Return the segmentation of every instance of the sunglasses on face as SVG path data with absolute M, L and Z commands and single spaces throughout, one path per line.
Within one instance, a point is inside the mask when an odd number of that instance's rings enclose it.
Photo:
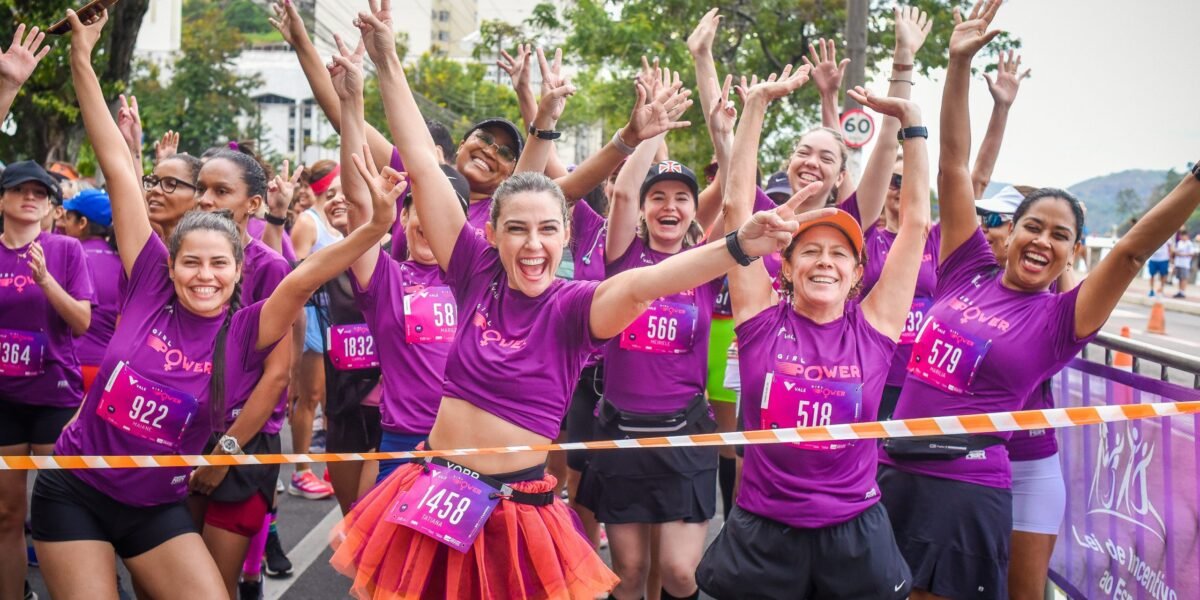
M 480 129 L 472 133 L 472 136 L 485 146 L 489 146 L 493 148 L 497 155 L 503 162 L 510 163 L 515 163 L 517 159 L 515 151 L 511 148 L 507 146 L 498 144 L 494 135 L 484 130 Z
M 147 174 L 142 177 L 142 181 L 144 190 L 148 191 L 152 190 L 155 186 L 160 186 L 163 192 L 169 194 L 174 192 L 179 186 L 183 186 L 194 191 L 197 189 L 196 186 L 169 176 L 161 178 L 152 174 Z
M 985 229 L 997 228 L 1002 226 L 1009 222 L 1010 218 L 1002 214 L 989 212 L 982 216 L 982 224 Z
M 902 174 L 892 174 L 889 184 L 889 188 L 893 190 L 900 190 L 902 185 Z

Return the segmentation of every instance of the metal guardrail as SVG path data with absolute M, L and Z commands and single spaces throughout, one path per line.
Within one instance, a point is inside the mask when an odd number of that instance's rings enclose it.
M 1132 356 L 1132 372 L 1142 374 L 1140 368 L 1143 362 L 1149 362 L 1159 366 L 1158 378 L 1163 381 L 1169 381 L 1169 370 L 1174 369 L 1192 376 L 1192 387 L 1200 390 L 1200 357 L 1164 348 L 1143 342 L 1101 331 L 1090 345 L 1082 350 L 1083 359 L 1093 360 L 1089 357 L 1089 349 L 1093 344 L 1104 349 L 1104 364 L 1113 366 L 1115 352 L 1122 352 Z

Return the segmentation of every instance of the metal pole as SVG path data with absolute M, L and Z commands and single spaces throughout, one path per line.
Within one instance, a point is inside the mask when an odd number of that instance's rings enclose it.
M 851 61 L 847 68 L 843 83 L 846 89 L 865 84 L 865 65 L 867 41 L 867 20 L 870 0 L 847 0 L 847 18 L 845 35 L 847 54 Z M 861 166 L 863 162 L 861 149 L 852 149 L 850 154 L 847 167 L 856 179 L 861 175 Z M 843 92 L 843 110 L 862 107 Z

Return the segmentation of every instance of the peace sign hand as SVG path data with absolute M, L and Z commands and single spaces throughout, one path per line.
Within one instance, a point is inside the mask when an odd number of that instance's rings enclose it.
M 369 12 L 359 12 L 353 23 L 360 31 L 368 56 L 378 65 L 387 57 L 396 53 L 396 44 L 390 5 L 390 0 L 369 0 Z
M 295 172 L 289 175 L 290 161 L 285 159 L 280 170 L 268 185 L 268 194 L 267 199 L 269 212 L 276 216 L 281 216 L 285 215 L 292 202 L 295 190 L 299 183 L 300 178 L 304 170 L 304 166 L 298 166 Z
M 576 89 L 568 80 L 561 75 L 561 67 L 562 49 L 556 49 L 553 63 L 548 62 L 542 49 L 538 47 L 537 55 L 542 77 L 542 94 L 539 102 L 538 115 L 548 119 L 553 123 L 545 123 L 539 118 L 540 125 L 552 127 L 560 119 L 565 107 L 566 99 L 574 94 Z
M 370 224 L 384 231 L 391 228 L 396 218 L 396 203 L 408 190 L 407 172 L 398 172 L 386 165 L 381 173 L 376 166 L 369 145 L 364 144 L 360 153 L 352 154 L 352 160 L 356 169 L 365 182 L 372 198 L 373 216 Z
M 996 104 L 1007 106 L 1011 106 L 1015 100 L 1022 80 L 1030 75 L 1032 69 L 1026 68 L 1023 72 L 1019 72 L 1022 57 L 1011 50 L 1006 53 L 1001 51 L 999 58 L 996 76 L 984 72 L 984 77 L 987 82 L 989 90 Z
M 22 23 L 18 25 L 10 46 L 7 52 L 0 50 L 0 83 L 7 83 L 16 88 L 20 87 L 30 76 L 40 61 L 52 49 L 49 45 L 41 46 L 46 34 L 35 26 L 25 35 L 26 26 Z
M 496 61 L 496 66 L 509 75 L 514 89 L 522 89 L 530 86 L 530 60 L 532 53 L 530 44 L 518 44 L 516 58 L 501 48 L 501 59 Z
M 954 11 L 954 17 L 955 27 L 950 40 L 950 59 L 970 59 L 999 34 L 1001 30 L 987 30 L 994 18 L 1003 0 L 982 0 L 972 8 L 967 20 L 963 20 L 960 9 L 956 7 Z
M 364 83 L 363 70 L 363 57 L 366 50 L 362 39 L 352 53 L 339 34 L 333 34 L 339 52 L 333 55 L 331 61 L 327 66 L 334 88 L 341 101 L 354 100 L 361 101 Z

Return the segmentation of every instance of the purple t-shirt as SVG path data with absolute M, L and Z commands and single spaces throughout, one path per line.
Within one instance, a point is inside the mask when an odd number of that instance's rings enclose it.
M 958 367 L 974 370 L 974 376 L 964 392 L 953 392 L 910 372 L 905 382 L 893 418 L 898 419 L 971 414 L 1020 410 L 1038 385 L 1062 368 L 1096 333 L 1078 339 L 1075 334 L 1075 309 L 1079 288 L 1060 294 L 1047 291 L 1033 293 L 1010 290 L 1002 285 L 1002 273 L 981 230 L 977 231 L 939 266 L 934 303 L 923 326 L 923 333 L 934 331 L 931 323 L 941 323 L 944 340 L 965 339 L 969 342 L 951 341 L 963 352 Z M 952 461 L 894 461 L 881 452 L 881 461 L 907 472 L 1000 488 L 1011 488 L 1009 457 L 1004 445 L 993 445 L 982 452 Z M 960 381 L 970 381 L 971 370 L 955 372 Z M 948 353 L 943 345 L 942 356 L 954 356 L 953 345 Z M 971 358 L 986 346 L 980 361 Z M 995 436 L 1008 440 L 1010 434 L 996 432 Z M 929 362 L 936 362 L 931 352 Z
M 202 317 L 192 314 L 180 305 L 168 274 L 168 251 L 156 235 L 150 237 L 136 260 L 120 302 L 121 317 L 94 384 L 89 391 L 75 421 L 65 428 L 55 447 L 55 455 L 122 455 L 199 454 L 212 433 L 213 418 L 209 395 L 215 341 L 226 316 Z M 139 469 L 89 469 L 74 472 L 81 480 L 114 499 L 131 506 L 150 506 L 178 501 L 186 497 L 189 467 L 163 467 Z M 226 338 L 226 373 L 259 371 L 272 348 L 255 350 L 262 302 L 240 310 L 232 318 Z M 131 433 L 97 414 L 102 405 L 127 404 L 148 426 L 165 415 L 167 424 L 184 422 L 175 447 Z M 167 389 L 173 397 L 184 397 L 194 403 L 190 412 L 179 405 L 164 413 L 141 410 L 151 407 L 143 396 L 131 398 L 108 389 L 119 390 L 122 386 L 114 375 L 119 364 L 133 371 L 141 381 Z M 234 392 L 227 388 L 226 399 L 232 399 Z
M 99 365 L 114 331 L 119 313 L 120 287 L 123 277 L 123 266 L 117 253 L 104 239 L 89 239 L 81 242 L 85 255 L 89 273 L 95 288 L 96 300 L 92 308 L 90 325 L 85 335 L 75 340 L 78 359 L 81 365 Z
M 850 392 L 839 402 L 828 403 L 828 419 L 803 421 L 796 418 L 798 410 L 790 410 L 791 420 L 782 427 L 876 421 L 885 378 L 884 366 L 890 361 L 896 344 L 868 323 L 858 303 L 846 303 L 844 317 L 821 325 L 797 313 L 785 300 L 737 326 L 739 365 L 743 393 L 742 418 L 746 430 L 764 429 L 764 406 L 787 404 L 783 394 L 812 382 L 818 385 L 839 385 Z M 879 501 L 880 494 L 876 486 L 877 444 L 870 440 L 840 442 L 839 447 L 812 449 L 788 444 L 746 445 L 742 485 L 737 500 L 739 508 L 799 529 L 825 527 L 848 521 Z M 772 376 L 774 392 L 763 397 L 768 373 Z M 803 398 L 828 397 L 814 390 Z M 815 399 L 798 407 L 820 405 Z M 814 417 L 820 418 L 821 412 L 814 409 Z
M 0 402 L 64 408 L 78 406 L 82 393 L 82 377 L 75 347 L 76 341 L 70 327 L 50 304 L 41 288 L 33 281 L 29 255 L 31 244 L 14 250 L 0 244 L 0 370 Z M 73 299 L 96 303 L 96 294 L 83 249 L 78 240 L 70 237 L 42 232 L 35 240 L 42 245 L 47 271 Z
M 713 314 L 715 318 L 731 319 L 733 315 L 732 308 L 730 303 L 727 276 L 722 281 L 722 285 L 717 295 Z M 775 289 L 779 290 L 779 274 L 782 268 L 782 255 L 778 252 L 774 252 L 761 258 Z M 760 212 L 773 210 L 778 207 L 761 188 L 756 188 L 753 212 Z
M 242 307 L 266 300 L 290 272 L 291 267 L 287 260 L 259 240 L 253 240 L 245 247 L 242 280 L 242 292 L 241 297 Z M 230 372 L 226 374 L 228 387 L 238 390 L 238 394 L 229 396 L 226 403 L 227 407 L 226 423 L 214 431 L 224 431 L 235 421 L 242 407 L 262 376 L 262 369 L 252 372 Z M 287 396 L 286 389 L 282 393 L 272 413 L 260 431 L 273 435 L 281 430 L 287 411 Z
M 571 243 L 574 266 L 574 280 L 600 281 L 606 277 L 605 251 L 607 223 L 586 201 L 580 200 L 575 203 L 571 216 Z
M 937 270 L 941 231 L 940 224 L 934 224 L 927 237 L 913 301 L 901 340 L 891 363 L 887 379 L 887 386 L 902 386 L 907 375 L 907 366 L 914 347 L 908 337 L 915 336 L 932 302 L 937 282 Z M 866 257 L 862 281 L 863 286 L 859 298 L 865 298 L 878 281 L 889 253 L 898 235 L 882 227 L 872 227 L 865 234 L 864 252 Z
M 251 217 L 247 224 L 247 231 L 250 236 L 255 239 L 261 241 L 267 224 L 265 220 L 255 217 Z M 281 249 L 283 258 L 291 264 L 298 262 L 289 233 L 285 230 L 282 235 Z
M 697 394 L 703 394 L 706 388 L 708 349 L 713 307 L 723 279 L 716 279 L 702 286 L 657 300 L 654 304 L 669 303 L 685 311 L 678 319 L 677 335 L 685 335 L 689 328 L 692 334 L 690 341 L 682 337 L 676 338 L 679 353 L 647 351 L 622 347 L 624 338 L 654 332 L 638 332 L 628 329 L 604 347 L 604 396 L 617 408 L 628 411 L 663 414 L 678 411 L 687 407 Z M 657 264 L 674 255 L 653 250 L 641 237 L 635 237 L 624 254 L 607 267 L 609 277 L 633 269 Z
M 1055 428 L 1027 430 L 1013 432 L 1007 444 L 1010 461 L 1026 461 L 1043 459 L 1055 455 L 1058 450 Z M 1052 409 L 1055 405 L 1052 380 L 1048 379 L 1037 386 L 1024 405 L 1023 410 L 1035 410 Z
M 427 435 L 433 426 L 443 393 L 442 383 L 452 342 L 407 343 L 404 297 L 428 287 L 446 285 L 438 265 L 424 265 L 411 261 L 397 262 L 382 250 L 366 290 L 360 287 L 357 278 L 351 275 L 355 296 L 369 329 L 373 332 L 382 373 L 381 425 L 386 431 L 407 434 Z
M 468 401 L 479 408 L 550 440 L 558 435 L 560 425 L 586 359 L 605 341 L 592 338 L 589 325 L 591 304 L 599 282 L 555 280 L 545 292 L 533 298 L 511 288 L 497 252 L 470 227 L 465 225 L 458 237 L 445 278 L 452 289 L 458 305 L 458 331 L 446 363 L 444 395 Z

